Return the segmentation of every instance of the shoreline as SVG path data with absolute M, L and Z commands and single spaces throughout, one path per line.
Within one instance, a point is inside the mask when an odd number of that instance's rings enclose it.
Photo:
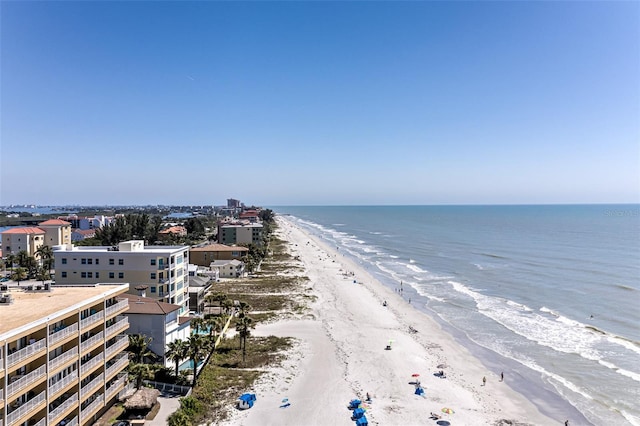
M 282 366 L 273 368 L 253 385 L 258 399 L 252 410 L 232 412 L 227 424 L 258 425 L 271 424 L 283 425 L 312 424 L 354 424 L 346 407 L 351 398 L 364 399 L 367 392 L 374 398 L 366 414 L 370 424 L 431 424 L 429 413 L 437 413 L 444 420 L 458 424 L 521 424 L 550 425 L 563 422 L 546 416 L 529 400 L 508 386 L 509 376 L 501 383 L 499 373 L 488 370 L 483 363 L 426 313 L 412 306 L 399 294 L 370 275 L 365 268 L 295 225 L 279 215 L 277 234 L 289 243 L 290 254 L 301 262 L 309 279 L 310 292 L 318 299 L 310 304 L 311 318 L 280 321 L 258 326 L 252 334 L 295 337 L 297 342 Z M 414 374 L 418 374 L 425 395 L 415 395 Z M 436 377 L 433 372 L 445 370 L 447 379 Z M 454 414 L 443 414 L 443 407 L 453 408 Z M 280 409 L 285 397 L 291 405 Z M 410 332 L 409 326 L 416 328 L 417 333 Z M 384 350 L 389 343 L 391 350 Z

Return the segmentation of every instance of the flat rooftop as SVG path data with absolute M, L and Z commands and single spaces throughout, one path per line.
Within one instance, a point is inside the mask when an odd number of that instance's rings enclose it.
M 13 304 L 0 304 L 0 338 L 6 333 L 29 324 L 46 318 L 66 309 L 70 309 L 76 305 L 81 306 L 92 298 L 117 292 L 118 289 L 128 290 L 128 285 L 118 284 L 104 284 L 92 286 L 58 287 L 54 286 L 51 291 L 24 291 L 13 287 L 8 291 L 2 291 L 0 294 L 9 293 L 13 298 Z

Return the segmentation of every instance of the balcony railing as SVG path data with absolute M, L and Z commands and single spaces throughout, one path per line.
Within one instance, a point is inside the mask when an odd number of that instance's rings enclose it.
M 84 351 L 99 342 L 103 341 L 104 339 L 104 333 L 105 332 L 101 331 L 100 332 L 81 343 L 81 351 Z
M 49 335 L 49 344 L 50 346 L 72 335 L 77 334 L 78 330 L 78 325 L 79 324 L 75 323 L 61 330 L 55 332 Z
M 65 363 L 72 359 L 77 358 L 78 354 L 78 347 L 76 346 L 49 361 L 49 366 L 51 370 L 54 370 Z
M 10 367 L 19 362 L 39 352 L 44 350 L 46 347 L 46 338 L 45 338 L 31 344 L 7 356 L 7 367 Z
M 81 421 L 83 421 L 88 417 L 98 408 L 104 405 L 104 396 L 103 394 L 99 394 L 95 400 L 81 411 L 80 417 Z
M 7 420 L 8 424 L 12 424 L 18 419 L 27 414 L 36 408 L 40 404 L 45 401 L 45 391 L 43 391 L 35 397 L 23 404 L 18 408 L 9 414 L 8 413 Z
M 45 378 L 46 372 L 46 365 L 43 365 L 15 381 L 11 383 L 7 386 L 7 396 L 9 396 L 31 384 L 37 381 L 37 380 Z
M 75 393 L 61 404 L 49 413 L 48 418 L 50 423 L 53 421 L 69 408 L 78 402 L 78 393 Z
M 127 336 L 122 336 L 124 337 L 118 339 L 114 344 L 106 349 L 105 354 L 106 358 L 108 359 L 110 358 L 116 353 L 122 352 L 129 344 L 129 341 Z
M 45 426 L 46 424 L 46 419 L 44 416 L 42 419 L 33 425 L 34 426 Z
M 78 424 L 78 420 L 77 416 L 67 422 L 65 426 L 77 426 Z
M 98 365 L 104 361 L 104 353 L 100 353 L 100 354 L 91 359 L 80 367 L 81 374 L 83 374 L 88 371 L 90 370 L 97 365 Z
M 125 307 L 128 307 L 128 299 L 125 299 L 111 306 L 106 308 L 105 313 L 106 317 L 110 316 L 119 311 L 125 309 Z
M 128 356 L 124 353 L 122 357 L 121 355 L 114 364 L 107 368 L 106 372 L 106 376 L 108 377 L 114 373 L 119 371 L 123 369 L 123 365 L 124 366 L 127 364 L 128 360 Z
M 106 393 L 106 399 L 109 400 L 116 393 L 117 393 L 126 382 L 127 378 L 126 376 L 122 376 L 115 381 L 107 388 Z
M 99 385 L 104 383 L 104 373 L 101 373 L 100 375 L 95 378 L 83 387 L 81 388 L 80 392 L 80 396 L 81 400 L 88 395 Z
M 88 317 L 81 320 L 80 323 L 80 328 L 83 329 L 103 319 L 104 317 L 104 313 L 103 311 L 99 311 L 94 314 Z
M 119 332 L 129 327 L 128 317 L 124 317 L 117 321 L 113 324 L 106 328 L 106 336 L 110 336 Z
M 0 401 L 3 401 L 4 399 L 4 391 L 1 387 L 0 389 Z M 2 425 L 0 422 L 0 426 Z
M 53 395 L 73 382 L 77 382 L 78 376 L 78 371 L 75 369 L 72 373 L 64 377 L 60 380 L 53 384 L 49 386 L 49 396 Z

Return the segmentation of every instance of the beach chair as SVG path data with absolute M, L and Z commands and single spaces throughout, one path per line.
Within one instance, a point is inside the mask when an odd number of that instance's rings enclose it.
M 360 418 L 365 415 L 365 410 L 361 408 L 355 408 L 357 409 L 353 410 L 352 416 L 352 420 L 356 420 Z
M 368 424 L 368 422 L 366 416 L 363 415 L 363 416 L 357 419 L 356 422 L 356 426 L 367 426 Z

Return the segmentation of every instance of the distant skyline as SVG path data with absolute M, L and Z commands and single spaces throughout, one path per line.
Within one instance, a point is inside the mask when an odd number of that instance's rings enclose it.
M 232 197 L 257 206 L 303 205 L 640 203 L 640 2 L 90 2 L 0 1 L 0 204 L 79 205 L 217 205 Z

